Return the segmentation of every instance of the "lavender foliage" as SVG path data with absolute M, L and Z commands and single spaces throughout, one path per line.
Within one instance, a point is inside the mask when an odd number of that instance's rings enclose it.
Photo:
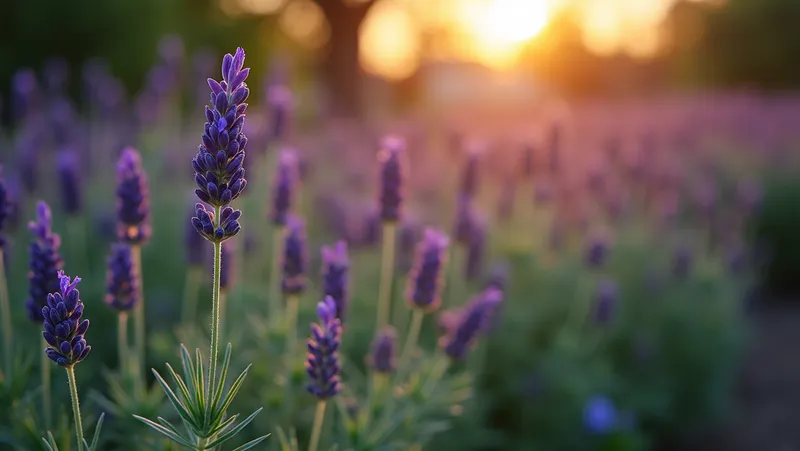
M 71 280 L 62 270 L 58 272 L 60 290 L 47 295 L 47 305 L 43 307 L 41 313 L 44 319 L 44 328 L 43 337 L 49 346 L 45 350 L 48 357 L 62 367 L 70 367 L 84 359 L 89 354 L 91 347 L 85 340 L 84 336 L 89 326 L 89 319 L 80 321 L 84 310 L 84 305 L 80 298 L 80 294 L 76 287 L 81 280 L 78 276 Z

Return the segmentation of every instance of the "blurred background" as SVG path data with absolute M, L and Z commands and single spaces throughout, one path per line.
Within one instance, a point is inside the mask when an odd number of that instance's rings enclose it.
M 303 190 L 295 209 L 308 223 L 312 286 L 301 307 L 301 324 L 313 317 L 321 245 L 344 238 L 353 250 L 353 314 L 344 351 L 359 363 L 368 352 L 378 275 L 380 227 L 376 212 L 376 154 L 382 134 L 395 133 L 405 137 L 410 161 L 394 292 L 396 328 L 405 331 L 402 285 L 413 256 L 410 251 L 426 224 L 453 232 L 459 254 L 453 292 L 465 299 L 491 281 L 507 283 L 502 326 L 487 341 L 487 356 L 467 366 L 477 378 L 472 404 L 452 410 L 453 422 L 411 442 L 432 450 L 800 450 L 800 363 L 791 344 L 800 339 L 800 176 L 800 94 L 800 2 L 793 0 L 136 0 L 27 0 L 3 5 L 4 37 L 0 42 L 0 161 L 15 206 L 7 251 L 12 304 L 23 335 L 27 267 L 28 221 L 38 198 L 53 205 L 55 229 L 64 237 L 64 256 L 84 277 L 94 336 L 114 339 L 114 317 L 102 304 L 107 248 L 115 239 L 113 165 L 124 145 L 141 150 L 153 195 L 153 239 L 143 252 L 151 352 L 147 363 L 159 368 L 174 356 L 190 258 L 186 228 L 192 193 L 190 159 L 197 151 L 208 94 L 207 77 L 219 78 L 220 56 L 240 46 L 246 50 L 249 79 L 247 190 L 237 207 L 244 211 L 243 232 L 236 240 L 239 267 L 230 302 L 235 315 L 267 300 L 263 282 L 271 248 L 267 222 L 273 178 L 268 161 L 285 145 L 297 149 Z M 260 363 L 242 404 L 273 409 L 253 423 L 260 432 L 295 425 L 303 441 L 310 419 L 281 417 L 278 371 Z M 594 316 L 590 326 L 561 329 L 582 299 L 617 305 L 614 322 Z M 31 421 L 0 417 L 0 437 L 16 449 L 40 449 L 17 438 Z M 78 374 L 97 392 L 89 409 L 110 411 L 102 399 L 115 396 L 97 370 Z M 235 339 L 251 362 L 270 352 L 259 345 L 263 332 L 254 327 Z M 72 197 L 64 194 L 64 153 L 74 154 L 81 187 Z M 123 436 L 144 431 L 121 420 L 110 422 L 110 449 L 125 449 Z M 86 365 L 104 369 L 116 360 L 113 347 L 96 346 Z M 436 324 L 426 324 L 423 333 L 428 348 L 435 349 Z M 10 405 L 25 406 L 23 399 L 0 395 Z M 468 237 L 457 237 L 463 221 L 469 223 Z

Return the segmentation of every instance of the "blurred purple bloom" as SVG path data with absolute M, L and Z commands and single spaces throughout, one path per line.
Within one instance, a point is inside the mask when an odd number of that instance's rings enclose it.
M 293 295 L 302 293 L 306 285 L 307 259 L 306 250 L 306 245 L 305 224 L 300 218 L 290 217 L 287 223 L 287 229 L 284 242 L 282 290 L 285 295 Z
M 586 251 L 585 260 L 586 264 L 591 268 L 599 268 L 603 266 L 606 260 L 609 246 L 607 240 L 604 236 L 598 235 L 591 240 Z
M 411 307 L 423 309 L 427 311 L 435 311 L 441 303 L 441 293 L 443 285 L 449 239 L 444 233 L 432 228 L 426 228 L 422 241 L 417 245 L 414 266 L 410 272 L 406 292 L 406 299 Z
M 397 336 L 395 330 L 390 326 L 385 326 L 377 335 L 372 344 L 372 348 L 371 353 L 368 359 L 368 364 L 371 369 L 377 373 L 382 374 L 386 374 L 393 373 L 396 369 L 396 342 Z
M 614 430 L 618 424 L 618 415 L 617 410 L 612 400 L 606 396 L 598 395 L 588 399 L 584 407 L 583 416 L 584 427 L 591 433 L 600 435 L 608 433 Z
M 123 150 L 117 165 L 117 202 L 118 236 L 121 240 L 136 245 L 145 243 L 151 235 L 150 218 L 149 193 L 147 185 L 147 177 L 142 167 L 141 157 L 137 151 L 130 146 Z
M 59 184 L 63 211 L 69 215 L 76 215 L 80 213 L 83 204 L 82 193 L 82 180 L 80 172 L 80 163 L 77 154 L 72 150 L 68 148 L 63 148 L 58 155 L 58 168 Z
M 140 299 L 138 281 L 133 264 L 131 246 L 125 243 L 117 243 L 113 245 L 107 264 L 107 289 L 105 299 L 106 304 L 110 307 L 118 311 L 130 311 L 136 306 Z
M 349 301 L 349 270 L 350 264 L 347 245 L 344 241 L 339 241 L 333 246 L 323 246 L 321 250 L 323 263 L 322 267 L 323 287 L 323 295 L 332 299 L 335 306 L 335 316 L 343 321 L 346 314 Z
M 613 319 L 616 312 L 619 297 L 617 284 L 611 280 L 604 280 L 600 282 L 593 300 L 592 317 L 595 324 L 602 325 L 610 323 Z
M 296 152 L 291 149 L 286 148 L 281 150 L 275 181 L 273 188 L 273 199 L 271 217 L 273 224 L 281 226 L 285 225 L 292 203 L 298 180 L 298 160 Z
M 270 131 L 269 140 L 281 142 L 284 141 L 288 133 L 292 111 L 294 107 L 294 101 L 292 93 L 288 86 L 281 84 L 276 84 L 269 87 L 267 91 L 267 103 L 269 110 L 271 127 Z
M 478 173 L 480 166 L 480 157 L 485 151 L 484 144 L 475 142 L 470 144 L 462 172 L 460 186 L 460 195 L 472 198 L 477 194 L 478 184 Z
M 26 306 L 30 320 L 36 322 L 42 322 L 41 309 L 46 305 L 47 295 L 58 290 L 59 284 L 58 272 L 63 268 L 63 261 L 58 252 L 61 242 L 59 235 L 52 232 L 52 216 L 49 206 L 41 200 L 36 206 L 36 220 L 29 223 L 28 228 L 34 234 L 34 239 L 29 248 L 30 259 L 28 276 L 29 284 L 28 292 L 29 296 L 26 302 Z
M 466 356 L 467 352 L 477 339 L 479 334 L 486 331 L 490 328 L 497 309 L 502 302 L 503 296 L 501 292 L 492 288 L 479 294 L 468 303 L 459 315 L 457 324 L 448 334 L 442 337 L 441 344 L 444 351 L 452 360 L 463 360 Z
M 403 196 L 403 188 L 405 173 L 404 155 L 405 149 L 405 143 L 401 138 L 392 136 L 384 138 L 378 157 L 380 169 L 380 180 L 379 195 L 380 217 L 385 222 L 394 222 L 400 219 Z
M 453 233 L 455 241 L 458 243 L 468 245 L 472 234 L 472 229 L 474 226 L 475 214 L 473 210 L 472 198 L 467 196 L 459 196 L 457 203 L 457 208 L 454 229 Z
M 477 280 L 482 274 L 486 248 L 487 232 L 487 226 L 484 221 L 476 221 L 474 225 L 471 227 L 470 238 L 467 248 L 467 253 L 465 262 L 464 273 L 465 280 L 472 281 Z

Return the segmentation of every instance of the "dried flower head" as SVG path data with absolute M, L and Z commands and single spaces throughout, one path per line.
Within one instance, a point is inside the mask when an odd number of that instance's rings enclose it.
M 410 272 L 408 285 L 406 291 L 406 299 L 412 307 L 419 308 L 429 311 L 437 310 L 441 302 L 441 292 L 443 287 L 444 271 L 447 259 L 447 251 L 449 244 L 449 238 L 442 232 L 432 228 L 425 229 L 423 240 L 417 246 L 414 266 Z
M 132 258 L 132 253 L 130 245 L 123 243 L 117 243 L 112 246 L 111 254 L 108 259 L 107 268 L 107 290 L 105 298 L 106 304 L 113 309 L 119 311 L 130 311 L 136 306 L 140 299 L 138 280 L 136 276 Z
M 340 370 L 338 351 L 341 341 L 342 326 L 340 320 L 336 316 L 336 304 L 331 297 L 327 296 L 324 301 L 317 304 L 318 324 L 312 324 L 311 336 L 307 341 L 308 352 L 305 367 L 310 380 L 307 388 L 310 393 L 319 399 L 323 400 L 335 396 L 340 390 L 340 380 L 339 376 Z
M 322 255 L 323 265 L 322 269 L 323 283 L 323 295 L 332 298 L 336 307 L 335 316 L 343 321 L 346 314 L 349 298 L 349 268 L 350 264 L 349 260 L 347 243 L 343 241 L 339 241 L 333 246 L 322 246 Z
M 36 220 L 29 223 L 28 227 L 33 233 L 35 238 L 29 247 L 30 259 L 28 276 L 29 284 L 29 296 L 26 302 L 26 306 L 30 320 L 36 322 L 42 322 L 42 309 L 46 304 L 48 294 L 57 291 L 59 287 L 59 272 L 63 266 L 63 261 L 58 251 L 61 244 L 60 236 L 52 232 L 52 217 L 50 208 L 45 202 L 41 201 L 37 204 L 36 213 Z
M 118 227 L 117 234 L 120 239 L 131 244 L 142 244 L 147 241 L 151 234 L 150 219 L 149 195 L 146 175 L 142 167 L 140 154 L 133 147 L 125 147 L 117 164 L 117 209 Z
M 399 220 L 401 216 L 401 210 L 403 198 L 403 185 L 405 174 L 405 165 L 403 160 L 405 148 L 405 143 L 401 138 L 393 136 L 385 137 L 382 143 L 381 149 L 378 154 L 378 159 L 380 167 L 380 180 L 379 197 L 380 215 L 382 220 L 386 222 L 393 222 Z
M 81 321 L 84 305 L 79 296 L 79 291 L 75 288 L 81 280 L 78 276 L 72 280 L 61 271 L 58 272 L 60 290 L 47 295 L 47 305 L 42 308 L 42 312 L 44 328 L 43 337 L 49 346 L 45 350 L 48 357 L 62 367 L 69 367 L 81 361 L 87 356 L 91 349 L 84 339 L 84 335 L 89 326 L 89 320 L 85 319 Z

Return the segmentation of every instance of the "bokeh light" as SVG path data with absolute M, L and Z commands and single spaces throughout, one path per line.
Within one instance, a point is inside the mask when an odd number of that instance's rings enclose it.
M 319 48 L 325 45 L 329 37 L 330 31 L 323 12 L 317 4 L 309 0 L 292 1 L 282 12 L 279 19 L 279 23 L 282 31 L 288 36 L 302 46 L 311 49 Z
M 419 56 L 421 44 L 417 24 L 403 5 L 396 1 L 385 1 L 378 4 L 372 9 L 362 25 L 360 36 L 360 59 L 365 71 L 393 80 L 400 80 L 408 77 L 414 73 L 419 65 Z

